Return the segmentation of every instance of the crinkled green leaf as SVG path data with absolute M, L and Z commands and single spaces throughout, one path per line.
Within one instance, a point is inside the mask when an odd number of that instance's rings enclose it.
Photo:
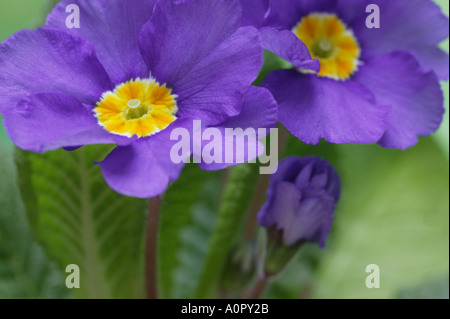
M 28 215 L 38 236 L 50 254 L 58 260 L 63 270 L 69 263 L 80 266 L 81 288 L 76 290 L 77 296 L 84 298 L 138 298 L 143 296 L 144 277 L 143 254 L 144 249 L 143 244 L 146 213 L 146 201 L 122 196 L 111 190 L 103 180 L 100 169 L 94 162 L 102 160 L 112 147 L 106 146 L 89 146 L 70 152 L 59 150 L 42 154 L 37 154 L 20 151 L 18 157 L 22 193 L 26 200 Z
M 203 201 L 199 202 L 193 207 L 191 212 L 192 218 L 191 223 L 180 232 L 181 241 L 181 246 L 177 254 L 179 262 L 179 264 L 174 273 L 175 284 L 173 297 L 178 298 L 192 298 L 198 281 L 201 274 L 202 267 L 208 248 L 208 241 L 212 234 L 216 218 L 216 213 L 217 201 L 206 200 L 206 196 L 211 195 L 210 199 L 218 199 L 217 192 L 213 187 L 219 186 L 215 180 L 205 184 Z
M 220 185 L 221 172 L 209 172 L 203 171 L 196 165 L 187 165 L 178 180 L 171 185 L 163 197 L 163 203 L 160 220 L 158 247 L 158 265 L 160 292 L 163 298 L 178 297 L 192 297 L 192 291 L 195 284 L 207 246 L 208 239 L 214 224 L 215 213 Z
M 16 178 L 16 170 L 11 152 L 0 146 L 0 299 L 9 298 L 67 298 L 70 294 L 65 285 L 65 278 L 62 271 L 57 267 L 56 262 L 52 261 L 34 239 L 33 233 L 28 225 Z

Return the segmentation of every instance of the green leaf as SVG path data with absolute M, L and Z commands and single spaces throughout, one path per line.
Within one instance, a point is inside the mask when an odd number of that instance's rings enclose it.
M 256 184 L 259 171 L 258 165 L 252 164 L 242 164 L 232 168 L 223 196 L 221 204 L 219 208 L 217 220 L 202 269 L 195 295 L 196 298 L 204 298 L 208 297 L 217 281 L 218 277 L 222 272 L 225 263 L 232 246 L 246 216 L 247 209 L 251 200 Z
M 221 172 L 207 172 L 202 170 L 196 165 L 186 165 L 179 179 L 170 186 L 163 197 L 163 204 L 161 212 L 158 243 L 158 264 L 160 293 L 163 298 L 181 297 L 179 296 L 191 297 L 192 289 L 199 272 L 209 236 L 214 222 L 214 210 L 219 195 Z M 193 268 L 191 260 L 197 263 Z
M 111 146 L 89 146 L 70 152 L 60 150 L 43 154 L 37 154 L 20 151 L 18 155 L 22 192 L 25 198 L 29 218 L 39 238 L 44 244 L 49 253 L 56 258 L 63 269 L 71 263 L 80 266 L 80 276 L 81 288 L 76 290 L 77 296 L 83 298 L 136 298 L 143 297 L 144 275 L 143 255 L 144 247 L 144 233 L 146 213 L 146 201 L 122 196 L 111 190 L 104 181 L 99 167 L 93 163 L 102 159 L 111 150 Z
M 64 298 L 69 296 L 69 291 L 65 285 L 65 279 L 55 262 L 49 259 L 42 248 L 35 241 L 28 225 L 17 182 L 16 170 L 11 152 L 0 147 L 0 262 L 0 299 L 13 298 Z
M 377 146 L 340 145 L 338 170 L 341 175 L 343 186 L 342 198 L 336 211 L 332 234 L 327 243 L 326 254 L 322 260 L 317 276 L 314 296 L 320 298 L 395 298 L 399 290 L 442 274 L 448 276 L 449 266 L 449 171 L 446 159 L 431 139 L 422 139 L 419 145 L 404 152 L 384 149 Z M 380 279 L 381 287 L 377 289 L 368 289 L 364 283 L 368 275 L 365 271 L 368 264 L 377 264 L 380 268 Z
M 202 267 L 208 248 L 208 241 L 212 234 L 213 228 L 216 218 L 216 210 L 219 197 L 218 191 L 220 186 L 217 181 L 211 180 L 205 184 L 202 193 L 204 198 L 193 207 L 191 212 L 192 220 L 190 224 L 181 231 L 180 235 L 182 242 L 178 255 L 179 264 L 174 273 L 175 283 L 173 297 L 179 299 L 181 298 L 186 299 L 190 298 L 194 295 L 195 289 L 201 273 Z

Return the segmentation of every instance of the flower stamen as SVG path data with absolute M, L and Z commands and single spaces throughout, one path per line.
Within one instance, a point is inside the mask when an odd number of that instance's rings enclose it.
M 130 100 L 127 104 L 129 108 L 135 109 L 139 107 L 141 103 L 139 99 L 134 99 Z
M 136 136 L 141 138 L 153 135 L 168 127 L 173 122 L 177 119 L 176 114 L 178 110 L 176 102 L 177 95 L 172 94 L 172 90 L 166 87 L 166 85 L 161 85 L 152 78 L 144 79 L 138 78 L 119 85 L 113 91 L 105 92 L 94 111 L 100 125 L 106 129 L 109 133 L 130 137 Z
M 360 47 L 354 35 L 340 19 L 335 14 L 321 13 L 314 13 L 304 17 L 292 30 L 297 36 L 301 40 L 306 44 L 313 58 L 319 59 L 321 65 L 321 69 L 318 75 L 324 77 L 332 78 L 338 80 L 343 80 L 347 79 L 357 70 L 361 51 Z

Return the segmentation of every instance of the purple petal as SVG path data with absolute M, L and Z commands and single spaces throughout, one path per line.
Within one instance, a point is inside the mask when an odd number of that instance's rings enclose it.
M 220 125 L 220 127 L 229 128 L 233 128 L 240 127 L 244 129 L 247 128 L 276 128 L 278 120 L 278 106 L 272 94 L 267 89 L 260 87 L 250 86 L 244 100 L 242 110 L 240 114 L 227 120 L 226 122 Z
M 321 190 L 311 191 L 302 194 L 303 199 L 295 215 L 292 219 L 287 219 L 288 224 L 285 224 L 285 227 L 283 235 L 284 242 L 289 245 L 293 244 L 299 240 L 304 239 L 310 242 L 318 242 L 322 248 L 325 246 L 325 242 L 331 230 L 333 219 L 333 215 L 336 205 L 332 196 Z
M 316 191 L 317 195 L 310 191 L 304 194 L 292 184 L 287 182 L 279 182 L 276 186 L 273 202 L 267 202 L 258 214 L 258 218 L 261 225 L 269 228 L 274 226 L 279 230 L 283 230 L 283 241 L 284 245 L 290 246 L 301 240 L 305 240 L 311 242 L 319 242 L 323 248 L 326 239 L 331 229 L 335 204 L 333 197 L 323 191 Z
M 9 105 L 15 105 L 20 98 L 27 94 L 38 92 L 59 92 L 69 94 L 74 96 L 83 103 L 94 105 L 104 92 L 110 90 L 112 85 L 105 71 L 99 62 L 91 45 L 80 38 L 74 37 L 62 31 L 43 28 L 35 30 L 23 30 L 13 35 L 0 45 L 0 112 L 4 112 Z
M 202 0 L 198 1 L 160 1 L 156 4 L 152 18 L 142 29 L 139 40 L 144 54 L 144 59 L 152 73 L 159 81 L 167 83 L 172 86 L 188 74 L 191 69 L 209 55 L 212 50 L 235 32 L 240 27 L 241 11 L 238 2 L 222 0 L 216 1 Z
M 151 17 L 156 0 L 64 0 L 57 5 L 47 19 L 47 26 L 61 29 L 76 36 L 80 36 L 92 43 L 99 59 L 105 68 L 113 82 L 117 85 L 132 78 L 143 77 L 148 77 L 149 73 L 141 55 L 138 43 L 138 36 L 142 27 Z M 66 11 L 66 7 L 70 4 L 75 4 L 79 6 L 80 10 L 80 28 L 67 29 L 66 25 L 66 20 L 69 15 Z
M 374 0 L 370 2 L 379 6 L 380 10 L 380 29 L 370 29 L 366 27 L 366 18 L 365 7 L 368 3 L 358 0 L 352 0 L 349 6 L 349 0 L 341 0 L 338 8 L 339 14 L 353 30 L 363 48 L 363 59 L 386 54 L 398 50 L 406 50 L 414 52 L 423 66 L 431 68 L 439 75 L 440 79 L 448 79 L 449 72 L 448 55 L 437 49 L 437 45 L 449 36 L 449 20 L 442 12 L 439 6 L 432 1 L 416 0 Z
M 8 110 L 4 115 L 4 124 L 10 138 L 16 145 L 26 150 L 36 152 L 43 152 L 57 149 L 61 147 L 71 148 L 89 144 L 120 144 L 125 145 L 132 140 L 110 134 L 97 124 L 97 121 L 88 107 L 82 104 L 75 98 L 69 95 L 58 93 L 37 93 L 26 97 L 23 97 L 15 107 Z
M 449 80 L 449 55 L 438 47 L 424 46 L 415 48 L 412 52 L 418 58 L 422 65 L 433 70 L 437 75 L 440 80 Z
M 278 119 L 277 105 L 273 97 L 269 91 L 263 88 L 251 86 L 245 97 L 243 108 L 241 114 L 231 118 L 226 122 L 217 127 L 221 135 L 222 139 L 213 144 L 221 148 L 222 152 L 222 158 L 221 163 L 212 163 L 208 164 L 204 162 L 198 164 L 203 170 L 219 170 L 239 163 L 238 158 L 242 158 L 244 163 L 254 159 L 261 154 L 264 148 L 262 144 L 258 142 L 258 139 L 265 137 L 271 128 L 276 128 Z M 241 128 L 244 132 L 251 133 L 243 145 L 239 145 L 234 139 L 231 143 L 226 143 L 226 128 L 231 129 Z M 231 149 L 234 153 L 233 163 L 225 163 L 225 151 Z M 202 147 L 195 148 L 204 152 L 205 146 L 210 142 L 203 142 Z M 258 135 L 258 129 L 265 129 L 266 134 Z M 196 154 L 198 157 L 202 154 Z
M 116 191 L 124 195 L 141 198 L 151 198 L 162 194 L 166 189 L 169 182 L 173 179 L 167 171 L 167 167 L 160 166 L 164 160 L 167 166 L 170 162 L 170 158 L 160 158 L 161 154 L 145 139 L 141 139 L 125 147 L 118 147 L 108 155 L 104 161 L 99 163 L 104 177 L 109 186 Z M 182 168 L 182 164 L 177 165 L 173 164 L 174 171 L 180 172 Z
M 164 169 L 167 175 L 171 181 L 176 180 L 179 176 L 184 165 L 174 164 L 170 156 L 172 148 L 178 143 L 178 140 L 171 140 L 171 136 L 173 131 L 177 129 L 183 129 L 187 131 L 191 137 L 194 135 L 194 129 L 192 120 L 188 119 L 178 119 L 168 127 L 162 131 L 156 134 L 145 139 L 148 146 L 152 151 L 153 155 L 157 161 L 159 166 Z M 192 148 L 191 151 L 184 159 L 189 159 L 192 153 Z
M 370 88 L 376 96 L 378 103 L 391 106 L 392 112 L 389 121 L 389 128 L 379 143 L 384 147 L 405 149 L 416 144 L 419 136 L 427 136 L 435 132 L 439 127 L 442 121 L 444 112 L 442 91 L 437 77 L 433 72 L 423 70 L 415 58 L 407 52 L 396 52 L 368 61 L 355 76 L 355 80 Z
M 280 120 L 290 132 L 302 141 L 309 144 L 318 144 L 321 138 L 331 143 L 371 143 L 379 141 L 387 128 L 390 108 L 376 104 L 372 93 L 361 85 L 352 81 L 343 82 L 311 75 L 302 74 L 294 70 L 282 70 L 270 73 L 262 85 L 270 90 L 279 104 L 279 116 Z
M 265 227 L 269 228 L 276 225 L 277 229 L 284 229 L 284 227 L 292 224 L 300 205 L 301 195 L 300 191 L 293 184 L 286 182 L 278 182 L 275 186 L 273 199 L 268 201 L 261 210 L 258 216 L 260 224 Z
M 314 163 L 313 161 L 304 161 L 297 159 L 296 163 L 298 167 L 299 166 L 300 166 L 300 170 L 297 169 L 297 177 L 295 180 L 295 184 L 298 189 L 302 189 L 309 186 L 311 179 L 313 175 Z
M 263 50 L 257 31 L 251 27 L 239 28 L 241 21 L 241 11 L 238 0 L 221 0 L 215 1 L 201 0 L 182 2 L 162 1 L 157 3 L 152 19 L 144 26 L 140 36 L 140 45 L 146 62 L 152 74 L 159 82 L 168 84 L 179 97 L 179 117 L 210 118 L 217 123 L 223 122 L 226 118 L 239 114 L 242 106 L 243 92 L 256 78 L 263 61 Z
M 295 0 L 276 0 L 271 2 L 270 11 L 266 20 L 266 26 L 270 26 L 282 29 L 292 30 L 300 21 L 304 16 L 311 13 L 332 12 L 336 9 L 337 0 L 303 0 L 299 1 Z
M 242 9 L 242 26 L 253 26 L 259 29 L 264 27 L 265 19 L 269 11 L 269 4 L 270 0 L 240 0 L 241 5 Z
M 279 31 L 273 28 L 268 27 L 260 30 L 260 34 L 263 45 L 264 48 L 270 51 L 291 63 L 296 67 L 300 69 L 313 70 L 311 71 L 319 72 L 320 68 L 320 63 L 318 59 L 312 59 L 307 47 L 295 34 L 290 31 L 285 30 L 283 31 Z
M 299 158 L 295 156 L 284 158 L 280 163 L 277 173 L 271 176 L 271 186 L 281 181 L 287 181 L 296 185 L 301 190 L 309 187 L 312 188 L 320 188 L 324 189 L 334 197 L 336 202 L 340 199 L 340 188 L 341 188 L 339 175 L 329 162 L 327 160 L 313 156 L 307 156 Z M 322 180 L 319 187 L 316 177 Z
M 124 195 L 141 198 L 149 198 L 157 196 L 163 193 L 168 185 L 169 179 L 164 170 L 159 166 L 150 149 L 146 143 L 142 140 L 125 147 L 118 147 L 109 154 L 104 161 L 99 164 L 101 168 L 104 177 L 109 186 L 116 191 Z

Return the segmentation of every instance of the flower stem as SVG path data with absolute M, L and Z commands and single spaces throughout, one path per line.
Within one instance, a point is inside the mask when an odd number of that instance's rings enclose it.
M 269 280 L 270 279 L 266 276 L 262 276 L 264 277 L 260 277 L 250 292 L 248 296 L 248 299 L 260 299 L 264 292 L 266 287 Z
M 146 230 L 146 238 L 145 253 L 146 261 L 145 265 L 146 277 L 146 293 L 148 299 L 158 299 L 157 278 L 157 243 L 159 223 L 160 212 L 161 206 L 161 197 L 156 197 L 149 200 L 149 204 L 147 221 Z
M 199 299 L 201 299 L 209 297 L 224 267 L 232 245 L 240 227 L 244 221 L 246 212 L 253 194 L 258 174 L 258 166 L 250 164 L 243 164 L 234 167 L 231 169 L 229 178 L 224 190 L 215 227 L 211 238 L 194 296 Z

